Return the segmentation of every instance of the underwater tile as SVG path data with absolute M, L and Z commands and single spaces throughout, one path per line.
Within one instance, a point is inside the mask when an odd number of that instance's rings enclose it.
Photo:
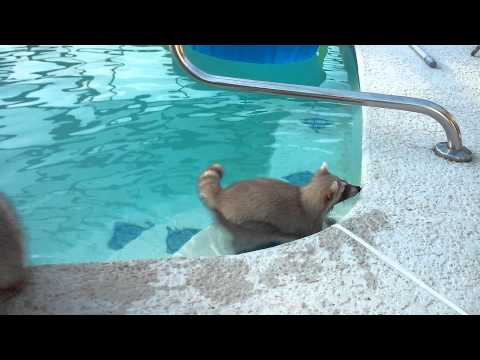
M 302 123 L 310 127 L 313 131 L 317 132 L 321 129 L 328 127 L 332 124 L 332 121 L 327 120 L 322 118 L 314 117 L 316 118 L 310 118 L 302 120 L 301 119 Z
M 166 240 L 167 246 L 167 253 L 172 254 L 179 250 L 182 246 L 202 229 L 186 228 L 180 229 L 176 228 L 172 228 L 167 226 L 167 236 Z
M 149 229 L 155 225 L 151 222 L 147 222 L 147 226 L 140 226 L 132 223 L 124 222 L 118 221 L 120 222 L 115 222 L 114 227 L 113 234 L 108 244 L 108 247 L 114 250 L 119 250 L 126 246 L 130 242 L 140 236 L 144 231 Z

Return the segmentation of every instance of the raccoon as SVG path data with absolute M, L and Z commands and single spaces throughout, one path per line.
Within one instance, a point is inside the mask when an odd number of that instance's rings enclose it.
M 214 164 L 201 174 L 198 180 L 198 188 L 200 197 L 203 202 L 214 214 L 218 223 L 232 233 L 235 245 L 240 253 L 272 242 L 282 243 L 298 239 L 318 232 L 327 226 L 327 216 L 329 212 L 336 204 L 354 196 L 361 191 L 361 187 L 353 185 L 330 173 L 325 162 L 312 178 L 309 184 L 301 187 L 274 179 L 262 178 L 237 182 L 224 189 L 219 185 L 224 173 L 224 168 L 219 164 Z
M 5 292 L 15 292 L 21 289 L 26 279 L 26 270 L 24 262 L 25 251 L 24 248 L 24 235 L 16 212 L 13 206 L 4 194 L 0 193 L 0 293 Z

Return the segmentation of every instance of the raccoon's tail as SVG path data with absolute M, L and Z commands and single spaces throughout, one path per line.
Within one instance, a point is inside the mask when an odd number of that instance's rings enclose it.
M 206 206 L 211 209 L 215 210 L 217 206 L 217 199 L 220 192 L 221 192 L 220 181 L 223 177 L 224 171 L 223 167 L 219 164 L 213 164 L 205 171 L 201 175 L 198 180 L 198 188 L 200 197 Z

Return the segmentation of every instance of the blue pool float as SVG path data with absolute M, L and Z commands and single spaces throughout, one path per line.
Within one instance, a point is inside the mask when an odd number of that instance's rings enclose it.
M 190 45 L 193 49 L 204 54 L 223 59 L 243 62 L 263 64 L 283 64 L 305 60 L 309 59 L 315 55 L 320 45 Z

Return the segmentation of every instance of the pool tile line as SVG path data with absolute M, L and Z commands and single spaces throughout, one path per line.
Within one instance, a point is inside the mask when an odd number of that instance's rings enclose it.
M 332 226 L 343 232 L 368 250 L 391 267 L 399 272 L 404 276 L 409 279 L 422 288 L 435 298 L 442 302 L 456 312 L 461 315 L 468 315 L 468 313 L 439 293 L 433 289 L 424 282 L 418 278 L 412 273 L 404 268 L 399 264 L 382 253 L 373 247 L 361 238 L 347 229 L 337 223 Z

